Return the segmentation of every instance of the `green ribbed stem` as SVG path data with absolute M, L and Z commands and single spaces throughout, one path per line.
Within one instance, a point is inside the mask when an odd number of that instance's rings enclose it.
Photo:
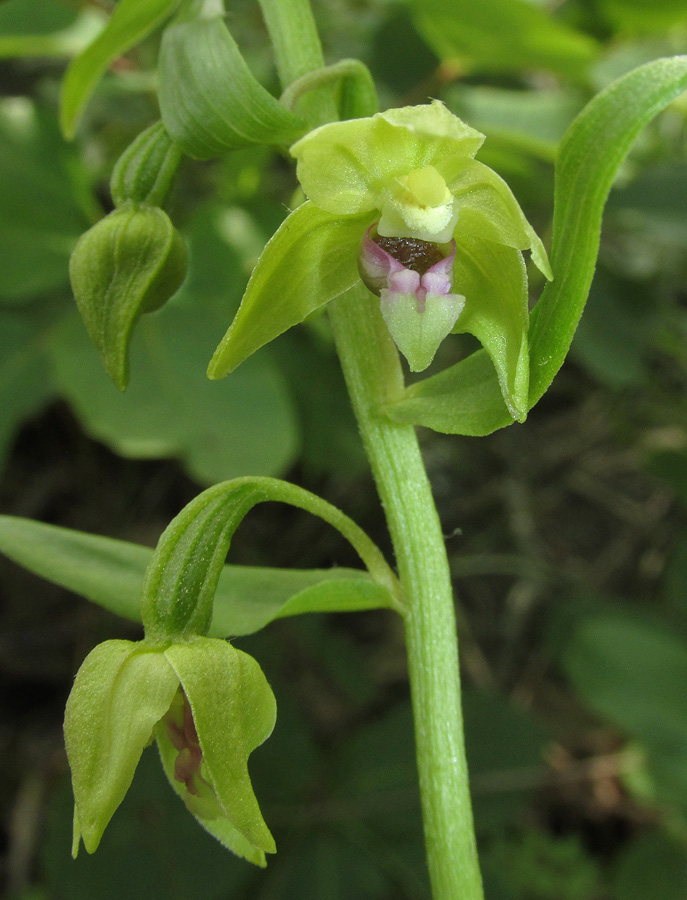
M 337 348 L 366 451 L 383 505 L 395 552 L 404 599 L 408 610 L 404 617 L 428 868 L 434 900 L 484 900 L 475 842 L 464 746 L 457 639 L 452 589 L 443 536 L 414 428 L 391 423 L 377 414 L 381 404 L 399 395 L 404 385 L 398 354 L 374 299 L 362 285 L 328 305 Z M 283 88 L 309 71 L 321 68 L 324 63 L 309 0 L 259 0 L 271 39 Z M 310 105 L 299 110 L 312 124 L 334 120 L 336 112 L 331 94 L 319 89 L 302 98 Z
M 444 539 L 413 426 L 394 425 L 381 418 L 375 410 L 401 390 L 403 383 L 398 354 L 373 297 L 362 287 L 331 303 L 329 309 L 338 351 L 361 434 L 382 501 L 394 546 L 404 599 L 408 609 L 404 620 L 428 867 L 434 900 L 482 900 L 483 894 L 476 851 L 464 745 L 455 614 Z

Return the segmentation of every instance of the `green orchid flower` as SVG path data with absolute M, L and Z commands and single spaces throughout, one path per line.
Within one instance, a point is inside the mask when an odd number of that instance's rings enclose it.
M 503 396 L 513 417 L 522 421 L 526 415 L 529 377 L 527 276 L 522 251 L 529 250 L 537 266 L 548 279 L 553 278 L 543 245 L 527 221 L 507 184 L 492 170 L 474 158 L 485 137 L 455 116 L 438 100 L 426 105 L 391 110 L 365 118 L 327 124 L 310 132 L 290 148 L 297 161 L 297 175 L 308 200 L 289 216 L 267 246 L 253 274 L 237 316 L 210 364 L 209 377 L 222 377 L 262 345 L 362 280 L 379 301 L 381 312 L 396 343 L 414 371 L 423 371 L 431 362 L 441 342 L 450 332 L 474 334 L 489 353 L 497 372 Z
M 110 640 L 97 646 L 86 658 L 76 677 L 66 708 L 64 729 L 75 802 L 72 852 L 75 857 L 82 839 L 89 854 L 96 851 L 106 826 L 127 792 L 143 749 L 155 739 L 169 782 L 201 825 L 230 850 L 258 865 L 265 866 L 265 852 L 275 852 L 274 841 L 262 817 L 247 771 L 248 755 L 272 733 L 277 712 L 273 694 L 256 660 L 222 640 L 194 635 L 189 639 L 167 642 Z

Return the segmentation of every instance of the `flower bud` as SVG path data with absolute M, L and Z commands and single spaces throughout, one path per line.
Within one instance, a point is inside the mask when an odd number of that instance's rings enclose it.
M 184 242 L 162 209 L 128 205 L 114 211 L 96 224 L 79 239 L 70 259 L 70 276 L 76 302 L 90 337 L 102 357 L 106 370 L 120 390 L 124 390 L 128 382 L 128 355 L 133 328 L 140 315 L 157 310 L 179 289 L 185 277 L 187 258 Z
M 120 157 L 113 170 L 110 182 L 111 195 L 116 206 L 120 207 L 129 202 L 161 207 L 167 195 L 181 159 L 181 149 L 172 141 L 161 122 L 157 122 L 138 135 Z
M 398 348 L 408 361 L 411 371 L 420 372 L 430 365 L 441 342 L 452 330 L 465 305 L 465 296 L 453 293 L 453 267 L 456 251 L 455 241 L 443 245 L 415 238 L 373 236 L 374 226 L 366 234 L 360 247 L 358 266 L 364 284 L 379 297 L 382 315 Z

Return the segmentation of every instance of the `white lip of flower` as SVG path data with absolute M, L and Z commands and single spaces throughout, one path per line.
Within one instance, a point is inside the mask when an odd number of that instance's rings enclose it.
M 434 166 L 430 165 L 412 171 L 403 176 L 396 177 L 381 207 L 381 217 L 377 226 L 377 233 L 384 237 L 409 237 L 439 243 L 450 242 L 458 217 L 458 204 L 448 188 L 444 179 Z

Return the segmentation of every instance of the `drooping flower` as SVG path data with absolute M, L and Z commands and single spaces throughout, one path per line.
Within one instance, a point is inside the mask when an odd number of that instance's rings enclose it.
M 414 371 L 426 369 L 448 332 L 467 332 L 477 337 L 492 358 L 506 404 L 515 419 L 526 416 L 529 374 L 527 277 L 522 251 L 530 250 L 534 262 L 548 279 L 552 276 L 545 250 L 502 177 L 474 158 L 485 137 L 452 114 L 440 101 L 425 105 L 395 109 L 369 117 L 322 125 L 295 143 L 290 151 L 297 161 L 297 176 L 309 201 L 290 215 L 267 246 L 256 268 L 234 322 L 208 369 L 212 378 L 224 375 L 263 344 L 354 285 L 359 277 L 380 299 L 380 308 L 392 336 Z
M 81 839 L 90 854 L 96 850 L 106 827 L 127 792 L 143 749 L 155 738 L 169 782 L 201 825 L 232 851 L 259 865 L 265 865 L 265 852 L 275 852 L 274 841 L 262 817 L 247 772 L 248 755 L 271 734 L 277 713 L 273 694 L 256 660 L 222 640 L 198 636 L 183 641 L 167 642 L 110 640 L 99 645 L 87 656 L 76 677 L 66 708 L 64 729 L 75 802 L 72 853 L 76 857 Z

